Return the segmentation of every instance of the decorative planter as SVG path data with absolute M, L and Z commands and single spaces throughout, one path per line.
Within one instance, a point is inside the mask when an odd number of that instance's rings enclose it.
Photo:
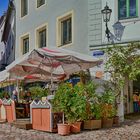
M 100 120 L 92 120 L 92 129 L 100 129 L 102 125 L 102 121 Z
M 76 122 L 72 124 L 71 125 L 71 129 L 70 129 L 72 133 L 79 133 L 81 128 L 81 122 Z
M 68 124 L 57 124 L 58 126 L 58 134 L 61 135 L 66 136 L 64 135 L 69 135 L 70 133 L 70 125 Z
M 118 115 L 117 117 L 116 115 L 113 119 L 113 125 L 115 126 L 119 126 L 120 124 Z
M 102 121 L 102 127 L 105 128 L 111 128 L 113 125 L 113 118 L 103 118 Z
M 95 129 L 100 129 L 102 125 L 101 120 L 86 120 L 88 121 L 84 121 L 84 129 L 90 130 Z
M 4 109 L 5 107 L 5 112 L 2 112 L 5 114 L 1 115 L 4 117 L 5 115 L 6 117 L 7 122 L 11 123 L 15 121 L 16 119 L 15 106 L 15 102 L 14 101 L 10 99 L 8 100 L 4 99 L 2 102 Z M 4 119 L 4 118 L 3 117 L 3 119 Z
M 57 123 L 60 122 L 62 122 L 63 115 L 64 114 L 60 112 L 54 113 L 52 111 L 52 106 L 50 102 L 46 100 L 45 102 L 40 101 L 36 103 L 34 100 L 30 105 L 31 120 L 32 128 L 36 130 L 38 130 L 50 132 L 56 132 L 58 131 L 57 127 Z
M 93 129 L 92 128 L 92 120 L 86 120 L 88 121 L 84 121 L 84 129 L 89 130 Z

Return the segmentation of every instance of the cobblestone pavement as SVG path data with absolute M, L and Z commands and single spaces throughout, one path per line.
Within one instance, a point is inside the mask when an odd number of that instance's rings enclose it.
M 32 130 L 25 130 L 16 128 L 13 126 L 8 125 L 10 124 L 0 124 L 0 140 L 140 140 L 140 120 L 136 120 L 138 121 L 130 121 L 126 123 L 125 123 L 119 127 L 114 127 L 110 129 L 104 129 L 88 131 L 82 131 L 81 133 L 77 134 L 72 134 L 68 136 L 60 136 L 57 134 L 44 132 Z

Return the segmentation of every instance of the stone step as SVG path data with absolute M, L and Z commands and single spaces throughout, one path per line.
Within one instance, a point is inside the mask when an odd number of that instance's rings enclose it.
M 2 123 L 6 123 L 6 119 L 0 119 L 0 125 Z
M 13 125 L 18 128 L 27 130 L 32 129 L 32 123 L 31 125 L 30 120 L 18 120 L 14 121 L 11 125 Z

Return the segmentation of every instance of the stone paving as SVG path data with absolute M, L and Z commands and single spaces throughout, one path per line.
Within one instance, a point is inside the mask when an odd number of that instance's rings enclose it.
M 140 140 L 140 120 L 136 120 L 138 121 L 130 121 L 121 125 L 120 127 L 115 127 L 108 129 L 104 129 L 88 131 L 82 131 L 81 133 L 77 134 L 72 134 L 68 136 L 60 136 L 57 134 L 44 132 L 32 130 L 25 130 L 16 128 L 13 126 L 8 125 L 10 124 L 0 124 L 0 140 Z

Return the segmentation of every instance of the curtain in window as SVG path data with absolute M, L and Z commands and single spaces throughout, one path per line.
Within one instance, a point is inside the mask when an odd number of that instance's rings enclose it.
M 121 19 L 122 18 L 126 18 L 127 16 L 127 5 L 126 1 L 128 0 L 119 0 L 119 18 Z
M 62 45 L 66 44 L 70 42 L 71 42 L 72 35 L 71 28 L 72 30 L 71 18 L 68 19 L 61 22 L 61 27 L 62 31 L 61 29 L 62 34 L 61 39 Z
M 27 15 L 28 11 L 28 0 L 21 0 L 21 16 L 23 16 Z
M 119 15 L 119 19 L 132 18 L 137 16 L 137 0 L 119 0 L 118 3 L 118 9 Z
M 37 0 L 37 7 L 39 7 L 44 4 L 45 4 L 45 0 Z
M 136 16 L 136 0 L 129 0 L 129 16 L 132 17 Z
M 23 38 L 23 54 L 27 53 L 28 51 L 29 53 L 29 38 L 25 38 L 24 40 Z
M 46 47 L 46 29 L 45 29 L 39 32 L 39 46 L 40 48 L 45 47 Z

